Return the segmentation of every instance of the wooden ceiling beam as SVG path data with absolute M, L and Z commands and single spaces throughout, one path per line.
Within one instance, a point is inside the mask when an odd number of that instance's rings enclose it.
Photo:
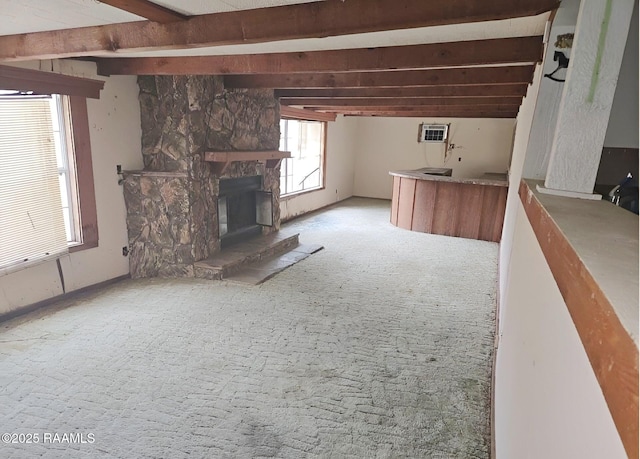
M 402 98 L 398 99 L 388 98 L 384 99 L 370 98 L 336 99 L 291 98 L 280 98 L 281 105 L 288 105 L 320 108 L 329 106 L 336 107 L 367 106 L 431 106 L 435 105 L 442 106 L 485 106 L 508 105 L 519 106 L 522 101 L 522 97 L 495 97 L 459 98 Z
M 534 65 L 525 65 L 523 66 L 481 67 L 449 68 L 445 69 L 369 72 L 320 73 L 298 74 L 244 75 L 228 75 L 224 77 L 224 87 L 229 88 L 274 88 L 278 89 L 305 88 L 347 88 L 370 87 L 415 87 L 438 86 L 485 85 L 514 84 L 530 83 L 533 77 Z
M 181 49 L 236 44 L 258 43 L 307 38 L 319 38 L 370 32 L 506 19 L 536 15 L 558 8 L 559 0 L 493 0 L 489 1 L 447 0 L 433 8 L 425 7 L 425 0 L 328 0 L 301 4 L 193 16 L 186 20 L 162 24 L 146 21 L 115 24 L 4 36 L 0 37 L 0 60 L 22 60 L 107 55 L 118 51 L 129 52 L 148 50 Z
M 365 98 L 386 98 L 443 97 L 453 98 L 460 97 L 521 97 L 526 95 L 528 86 L 525 82 L 520 84 L 451 86 L 378 88 L 361 88 L 335 89 L 331 88 L 311 89 L 283 89 L 274 91 L 277 98 L 313 98 L 317 99 L 324 98 L 334 99 Z
M 365 113 L 372 113 L 389 111 L 416 112 L 439 112 L 444 111 L 467 112 L 487 111 L 496 112 L 506 112 L 510 113 L 519 111 L 519 105 L 474 106 L 449 106 L 443 105 L 425 106 L 421 107 L 417 106 L 404 106 L 400 104 L 393 106 L 350 106 L 348 107 L 342 106 L 311 107 L 307 108 L 332 113 L 354 112 Z
M 335 121 L 336 117 L 336 113 L 330 113 L 299 108 L 292 107 L 286 106 L 281 106 L 280 111 L 280 117 L 283 119 L 299 119 L 315 121 Z
M 540 62 L 543 54 L 543 36 L 528 36 L 523 37 L 386 47 L 303 52 L 210 56 L 120 58 L 98 59 L 98 73 L 104 75 L 195 75 L 230 74 L 259 74 L 311 72 L 343 72 L 400 69 L 411 69 L 502 64 L 515 64 Z
M 100 92 L 103 88 L 105 83 L 104 81 L 71 76 L 57 73 L 9 66 L 0 65 L 0 89 L 24 91 L 32 91 L 38 94 L 59 94 L 98 99 L 100 98 Z
M 145 18 L 158 23 L 170 23 L 172 22 L 185 20 L 189 17 L 170 9 L 147 0 L 100 0 L 100 2 Z
M 480 110 L 473 112 L 460 112 L 451 110 L 447 111 L 411 111 L 388 110 L 388 111 L 370 112 L 344 111 L 339 114 L 347 116 L 389 117 L 408 117 L 431 118 L 517 118 L 517 111 L 512 112 L 492 111 L 486 111 Z

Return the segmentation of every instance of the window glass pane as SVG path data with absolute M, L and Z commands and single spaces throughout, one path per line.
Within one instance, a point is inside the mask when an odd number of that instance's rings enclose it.
M 281 149 L 291 151 L 293 157 L 282 162 L 281 169 L 281 195 L 289 194 L 320 187 L 322 186 L 322 177 L 324 129 L 324 123 L 319 122 L 292 120 L 281 120 Z
M 69 203 L 69 199 L 66 174 L 63 173 L 59 175 L 59 179 L 60 191 L 62 207 L 66 208 L 70 207 L 68 203 Z
M 63 214 L 64 220 L 65 228 L 67 236 L 67 242 L 74 242 L 74 240 L 68 235 L 72 234 L 72 229 L 71 220 L 72 222 L 71 213 L 71 209 L 65 209 L 64 216 Z
M 52 122 L 52 128 L 53 132 L 55 132 L 60 131 L 59 120 L 58 116 L 56 115 L 58 112 L 59 101 L 59 97 L 55 96 L 52 96 L 50 100 L 51 112 L 52 114 L 57 116 L 52 116 L 51 120 Z
M 50 97 L 14 97 L 6 99 L 0 98 L 0 197 L 0 272 L 7 272 L 66 252 L 67 248 L 64 220 L 64 211 L 61 204 L 59 171 L 57 165 L 52 127 Z
M 54 133 L 54 142 L 56 155 L 56 159 L 58 167 L 59 168 L 65 168 L 65 162 L 66 162 L 63 157 L 63 148 L 62 148 L 60 136 Z
M 72 195 L 71 180 L 71 172 L 69 168 L 69 154 L 66 143 L 66 133 L 69 126 L 65 126 L 65 120 L 67 119 L 64 114 L 63 96 L 53 94 L 50 106 L 52 111 L 51 114 L 56 157 L 59 172 L 61 204 L 65 214 L 65 219 L 66 239 L 70 242 L 80 242 L 76 236 L 75 221 L 74 214 L 76 210 L 75 202 Z

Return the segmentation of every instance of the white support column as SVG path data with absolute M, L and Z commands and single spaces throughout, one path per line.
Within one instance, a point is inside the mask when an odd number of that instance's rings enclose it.
M 542 78 L 538 94 L 533 121 L 528 142 L 522 176 L 529 179 L 544 180 L 546 176 L 560 104 L 564 87 L 564 83 L 547 78 Z M 555 51 L 559 51 L 569 58 L 571 53 L 571 47 L 557 46 L 555 44 L 560 35 L 575 34 L 577 19 L 581 0 L 562 0 L 554 18 L 550 31 L 543 64 L 543 74 L 549 74 L 558 68 L 558 62 L 553 60 Z M 567 70 L 563 69 L 556 72 L 555 77 L 565 80 Z
M 582 0 L 579 13 L 570 62 L 559 110 L 550 159 L 543 191 L 574 197 L 593 198 L 592 194 L 618 78 L 635 0 Z

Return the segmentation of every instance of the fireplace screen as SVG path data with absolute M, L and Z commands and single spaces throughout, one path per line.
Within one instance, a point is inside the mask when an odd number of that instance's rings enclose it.
M 230 179 L 221 179 L 219 188 L 218 209 L 219 235 L 222 247 L 244 240 L 261 233 L 261 226 L 273 226 L 273 197 L 271 192 L 262 190 L 262 176 L 253 176 Z
M 255 191 L 256 204 L 256 221 L 258 225 L 273 227 L 273 199 L 272 192 L 264 191 Z

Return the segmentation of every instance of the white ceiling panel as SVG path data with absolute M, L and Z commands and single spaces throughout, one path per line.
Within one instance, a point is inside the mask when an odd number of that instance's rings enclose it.
M 252 9 L 313 2 L 322 0 L 151 0 L 158 4 L 187 15 L 198 15 L 210 13 Z
M 96 0 L 0 0 L 0 35 L 7 35 L 78 27 L 103 25 L 114 23 L 138 21 L 145 19 L 119 9 L 101 3 Z
M 109 24 L 145 20 L 141 17 L 102 3 L 97 0 L 0 0 L 0 35 L 7 35 Z M 247 9 L 268 7 L 312 2 L 321 0 L 153 0 L 156 3 L 187 15 L 193 15 Z

